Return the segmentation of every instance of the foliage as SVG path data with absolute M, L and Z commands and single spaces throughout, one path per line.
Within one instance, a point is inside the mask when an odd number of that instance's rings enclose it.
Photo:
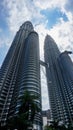
M 55 120 L 51 122 L 51 126 L 55 128 L 55 130 L 58 126 L 58 123 L 60 123 L 56 120 Z
M 53 130 L 51 126 L 46 125 L 44 128 L 44 130 Z
M 66 128 L 64 124 L 60 125 L 59 126 L 59 122 L 56 120 L 49 122 L 51 123 L 50 126 L 48 126 L 46 125 L 44 129 L 45 130 L 73 130 L 72 127 L 68 128 L 70 127 Z
M 22 98 L 22 104 L 19 111 L 19 114 L 23 113 L 27 113 L 27 117 L 26 118 L 31 121 L 33 122 L 34 120 L 35 114 L 40 111 L 40 109 L 36 103 L 35 100 L 39 99 L 38 98 L 38 96 L 32 95 L 27 91 L 25 91 L 24 95 L 20 98 Z M 29 118 L 30 116 L 30 120 Z
M 35 113 L 36 115 L 39 111 L 40 113 L 40 108 L 38 106 L 35 101 L 36 99 L 37 101 L 38 97 L 34 95 L 31 95 L 27 90 L 21 98 L 22 102 L 20 107 L 18 115 L 12 118 L 8 123 L 8 128 L 10 128 L 10 130 L 12 130 L 16 128 L 16 129 L 21 130 L 27 130 L 28 128 L 28 126 L 32 126 L 33 124 L 34 119 L 35 117 Z

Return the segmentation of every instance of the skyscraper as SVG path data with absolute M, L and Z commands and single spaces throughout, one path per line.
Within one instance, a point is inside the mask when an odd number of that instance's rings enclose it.
M 59 63 L 62 75 L 64 82 L 64 87 L 63 91 L 64 89 L 65 99 L 66 101 L 64 102 L 67 102 L 65 106 L 66 112 L 67 113 L 66 116 L 67 121 L 73 125 L 73 63 L 69 55 L 70 54 L 72 53 L 68 51 L 64 51 L 66 52 L 61 53 L 58 59 L 58 63 Z
M 61 53 L 58 59 L 61 66 L 61 68 L 64 72 L 65 70 L 66 76 L 67 77 L 72 81 L 73 81 L 73 63 L 69 55 L 69 54 L 73 53 L 69 51 L 63 51 L 65 52 Z M 63 66 L 63 67 L 62 68 L 62 66 Z
M 0 72 L 0 117 L 1 125 L 5 125 L 7 120 L 7 118 L 11 118 L 12 116 L 17 114 L 19 110 L 21 103 L 20 97 L 23 95 L 25 90 L 27 90 L 32 94 L 39 95 L 39 99 L 36 101 L 35 101 L 39 106 L 41 109 L 41 96 L 40 79 L 40 71 L 39 54 L 39 43 L 38 34 L 34 31 L 33 26 L 31 23 L 32 22 L 27 21 L 21 26 L 14 39 L 11 46 L 3 63 Z M 35 117 L 34 124 L 37 126 L 38 130 L 41 130 L 41 126 L 42 122 L 41 117 L 41 113 L 37 113 Z
M 60 52 L 55 42 L 51 37 L 52 36 L 47 35 L 45 39 L 44 52 L 45 50 L 44 55 L 46 64 L 47 62 L 46 72 L 48 88 L 49 95 L 50 101 L 51 110 L 52 114 L 52 118 L 55 120 L 61 121 L 65 124 L 68 125 L 70 122 L 72 125 L 73 119 L 73 112 L 72 107 L 73 109 L 73 79 L 72 81 L 73 77 L 73 66 L 71 61 L 69 57 L 66 53 L 65 51 L 62 55 Z M 71 70 L 68 69 L 70 68 Z M 68 78 L 67 76 L 68 74 Z

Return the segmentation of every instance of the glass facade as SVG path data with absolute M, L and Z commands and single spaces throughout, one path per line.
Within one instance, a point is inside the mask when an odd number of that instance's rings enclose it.
M 72 122 L 73 124 L 73 62 L 71 60 L 70 55 L 69 57 L 68 51 L 64 51 L 66 52 L 61 53 L 58 59 L 58 60 L 62 74 L 62 78 L 63 76 L 65 87 L 64 85 L 64 90 L 67 103 L 67 108 L 66 106 L 67 110 L 67 114 L 64 116 L 66 116 L 66 120 L 73 125 Z
M 63 123 L 68 125 L 68 124 L 73 122 L 73 109 L 72 111 L 73 105 L 73 98 L 72 100 L 73 95 L 72 90 L 73 86 L 71 78 L 69 74 L 70 72 L 71 75 L 73 79 L 73 63 L 71 63 L 69 58 L 70 57 L 66 58 L 65 54 L 61 54 L 54 40 L 48 35 L 47 35 L 45 39 L 44 52 L 45 50 L 44 55 L 46 64 L 47 62 L 46 72 L 48 88 L 48 90 L 50 101 L 51 110 L 52 114 L 52 118 L 55 120 L 62 121 Z M 71 68 L 71 70 L 68 69 Z M 68 74 L 68 79 L 67 77 Z M 68 72 L 69 70 L 69 73 Z
M 0 73 L 0 90 L 1 88 L 0 95 L 0 120 L 2 125 L 4 125 L 6 124 L 6 120 L 11 118 L 13 116 L 17 114 L 19 110 L 21 103 L 20 97 L 23 95 L 25 90 L 27 90 L 32 94 L 38 95 L 39 97 L 39 98 L 36 102 L 41 109 L 41 95 L 40 78 L 40 71 L 39 54 L 39 42 L 38 35 L 34 30 L 32 25 L 31 22 L 27 21 L 21 26 L 14 39 L 6 57 L 1 68 Z M 38 123 L 38 127 L 41 130 L 42 123 L 41 114 L 42 113 L 37 113 L 35 117 L 34 124 L 37 125 Z

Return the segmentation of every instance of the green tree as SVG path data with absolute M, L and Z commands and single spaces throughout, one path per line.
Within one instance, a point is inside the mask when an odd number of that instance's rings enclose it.
M 39 97 L 33 94 L 31 95 L 32 94 L 28 91 L 25 91 L 24 95 L 21 97 L 22 101 L 22 102 L 21 106 L 19 110 L 19 114 L 26 113 L 28 114 L 26 114 L 27 116 L 27 120 L 29 117 L 29 115 L 32 122 L 33 122 L 36 112 L 39 112 L 40 110 L 39 106 L 36 104 L 35 100 L 38 100 Z
M 68 126 L 67 130 L 73 130 L 73 125 L 70 123 Z
M 55 120 L 50 122 L 52 124 L 50 125 L 53 129 L 54 130 L 58 130 L 58 125 L 59 121 Z
M 35 115 L 36 114 L 41 111 L 40 110 L 40 109 L 38 105 L 37 105 L 35 100 L 38 100 L 38 96 L 34 96 L 36 95 L 29 93 L 31 92 L 25 91 L 23 96 L 21 98 L 22 102 L 20 107 L 19 112 L 17 116 L 12 118 L 8 124 L 10 124 L 7 126 L 10 126 L 8 127 L 12 129 L 17 128 L 19 130 L 27 130 L 28 128 L 28 126 L 32 126 L 34 121 Z
M 46 125 L 44 128 L 44 130 L 52 130 L 54 129 L 50 126 Z

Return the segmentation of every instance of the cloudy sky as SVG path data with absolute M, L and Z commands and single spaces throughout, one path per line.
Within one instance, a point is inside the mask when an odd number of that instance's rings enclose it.
M 20 25 L 27 20 L 30 20 L 33 24 L 35 29 L 38 33 L 39 34 L 40 46 L 40 56 L 42 60 L 43 58 L 43 45 L 46 34 L 48 34 L 52 36 L 56 42 L 60 50 L 60 51 L 69 50 L 73 52 L 73 0 L 0 0 L 0 67 L 8 50 L 14 37 L 17 30 L 18 30 Z M 46 93 L 47 95 L 46 82 L 47 81 L 43 80 L 45 78 L 43 73 L 42 78 L 43 86 L 42 84 L 43 102 L 43 109 L 47 109 L 48 107 L 48 103 Z M 71 57 L 73 61 L 73 53 Z

